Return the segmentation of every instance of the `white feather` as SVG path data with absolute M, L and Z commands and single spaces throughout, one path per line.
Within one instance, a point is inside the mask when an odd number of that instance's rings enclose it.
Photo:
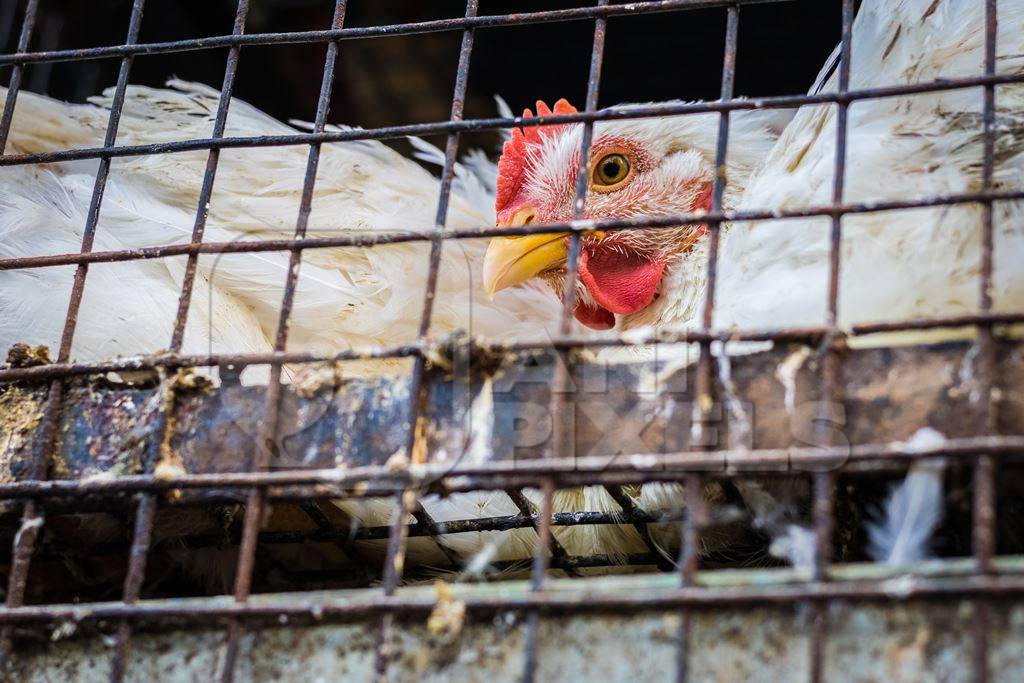
M 768 551 L 777 558 L 784 559 L 799 572 L 809 572 L 814 566 L 816 542 L 816 537 L 812 530 L 796 524 L 791 524 L 784 527 L 782 531 L 774 535 Z
M 877 561 L 897 565 L 901 565 L 926 559 L 931 556 L 930 545 L 933 534 L 941 521 L 944 506 L 943 493 L 943 480 L 945 461 L 939 457 L 916 461 L 912 464 L 903 482 L 893 488 L 884 506 L 884 518 L 868 526 L 871 556 Z M 904 446 L 911 450 L 929 450 L 942 446 L 946 437 L 929 426 L 919 430 Z

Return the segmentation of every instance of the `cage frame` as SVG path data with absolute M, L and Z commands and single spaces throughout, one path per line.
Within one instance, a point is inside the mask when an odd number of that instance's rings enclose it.
M 233 681 L 240 638 L 249 618 L 288 614 L 284 607 L 269 610 L 249 603 L 262 514 L 275 486 L 363 484 L 394 496 L 397 508 L 390 528 L 380 598 L 360 605 L 324 604 L 315 607 L 329 614 L 372 613 L 379 616 L 376 670 L 382 676 L 388 667 L 386 643 L 395 613 L 425 606 L 397 595 L 408 535 L 435 536 L 453 523 L 437 524 L 416 501 L 429 485 L 446 491 L 537 486 L 544 492 L 539 512 L 520 495 L 513 498 L 521 514 L 502 522 L 479 520 L 471 529 L 535 527 L 537 534 L 529 598 L 491 604 L 527 615 L 523 680 L 535 680 L 537 631 L 541 612 L 598 608 L 643 608 L 650 597 L 563 604 L 543 587 L 551 565 L 571 570 L 551 528 L 562 521 L 551 509 L 555 486 L 603 483 L 624 508 L 623 520 L 645 530 L 654 517 L 626 506 L 621 483 L 658 477 L 685 482 L 687 512 L 682 515 L 678 590 L 656 604 L 681 611 L 676 680 L 688 680 L 689 610 L 698 606 L 800 600 L 811 608 L 810 671 L 813 682 L 823 680 L 828 600 L 884 597 L 880 583 L 854 586 L 829 581 L 836 475 L 852 464 L 879 458 L 912 460 L 946 456 L 973 462 L 973 572 L 967 579 L 918 585 L 920 594 L 957 595 L 973 599 L 974 679 L 989 678 L 990 601 L 1003 594 L 1024 592 L 1024 579 L 1000 574 L 995 547 L 995 479 L 999 456 L 1024 451 L 1024 437 L 999 435 L 994 404 L 994 326 L 1024 322 L 1024 312 L 1000 313 L 992 311 L 993 203 L 1024 199 L 1024 190 L 994 190 L 996 86 L 1024 82 L 1023 76 L 996 74 L 997 0 L 985 0 L 984 74 L 976 77 L 854 90 L 849 89 L 854 1 L 843 0 L 837 92 L 746 99 L 733 97 L 741 7 L 787 0 L 652 0 L 500 15 L 479 15 L 479 0 L 468 0 L 463 17 L 349 29 L 344 25 L 347 0 L 335 0 L 331 26 L 326 30 L 245 34 L 250 0 L 238 0 L 232 34 L 158 43 L 138 43 L 145 0 L 133 0 L 127 33 L 123 44 L 70 50 L 28 51 L 41 0 L 27 0 L 15 53 L 0 55 L 0 65 L 12 68 L 0 129 L 0 167 L 92 159 L 100 162 L 79 253 L 0 259 L 0 271 L 74 264 L 76 271 L 57 359 L 44 366 L 0 369 L 0 382 L 48 382 L 48 397 L 32 474 L 27 480 L 0 484 L 0 499 L 22 501 L 22 521 L 12 547 L 12 564 L 0 624 L 6 648 L 12 624 L 59 621 L 75 609 L 22 604 L 29 568 L 45 518 L 39 499 L 114 491 L 137 496 L 135 521 L 121 605 L 91 611 L 75 618 L 113 620 L 118 624 L 110 681 L 124 680 L 135 619 L 169 617 L 224 618 L 226 635 L 218 680 Z M 650 473 L 619 461 L 589 463 L 563 456 L 566 364 L 557 365 L 554 396 L 555 440 L 546 460 L 442 469 L 417 462 L 399 473 L 377 466 L 341 472 L 330 470 L 269 471 L 270 448 L 257 448 L 255 467 L 249 472 L 184 475 L 169 479 L 152 474 L 161 439 L 152 439 L 144 473 L 100 481 L 47 480 L 69 377 L 114 371 L 158 369 L 168 377 L 192 367 L 258 364 L 271 366 L 260 443 L 272 445 L 278 426 L 283 364 L 375 358 L 411 358 L 413 366 L 409 404 L 408 453 L 426 400 L 425 364 L 437 345 L 429 336 L 441 251 L 446 240 L 553 232 L 569 232 L 570 246 L 560 333 L 548 346 L 564 353 L 582 346 L 690 342 L 701 348 L 697 367 L 698 429 L 710 422 L 714 342 L 736 340 L 788 341 L 817 346 L 825 355 L 820 380 L 823 395 L 842 402 L 842 350 L 849 336 L 944 327 L 976 327 L 983 400 L 983 433 L 923 451 L 886 443 L 854 447 L 735 450 L 703 449 L 657 456 L 664 470 Z M 586 174 L 579 173 L 571 222 L 445 230 L 461 133 L 582 122 L 581 160 L 588 159 L 595 121 L 717 112 L 719 120 L 711 210 L 705 214 L 594 221 L 580 220 L 586 197 Z M 972 314 L 858 324 L 844 332 L 837 323 L 843 216 L 863 213 L 974 203 L 982 207 L 978 311 Z M 857 101 L 979 87 L 984 90 L 982 190 L 903 201 L 847 203 L 843 199 L 849 107 Z M 650 228 L 705 224 L 709 235 L 708 282 L 700 330 L 681 334 L 598 341 L 572 336 L 569 329 L 582 236 L 590 231 Z M 742 477 L 753 468 L 794 460 L 823 468 L 813 474 L 812 516 L 817 545 L 812 578 L 794 589 L 723 592 L 697 584 L 702 481 Z M 303 253 L 307 249 L 429 241 L 429 270 L 416 342 L 326 355 L 287 351 L 288 325 Z M 827 317 L 821 326 L 720 332 L 712 329 L 720 227 L 733 220 L 828 217 L 831 222 Z M 435 230 L 417 234 L 306 238 L 321 145 L 429 134 L 446 135 Z M 599 109 L 597 105 L 607 23 L 616 16 L 722 8 L 727 18 L 720 98 L 711 102 Z M 576 114 L 521 118 L 462 118 L 475 30 L 561 21 L 592 21 L 594 26 L 585 108 Z M 462 32 L 450 117 L 447 121 L 356 130 L 325 129 L 337 58 L 343 41 L 434 32 Z M 811 105 L 836 106 L 836 147 L 831 203 L 792 211 L 730 211 L 722 208 L 730 112 Z M 160 492 L 182 489 L 234 488 L 247 493 L 232 606 L 171 609 L 148 605 L 140 596 Z M 90 264 L 186 256 L 187 265 L 168 352 L 88 364 L 71 361 L 71 347 Z M 181 352 L 199 255 L 248 252 L 285 251 L 291 253 L 273 353 L 188 355 Z M 111 160 L 125 156 L 162 154 L 206 149 L 208 157 L 190 242 L 118 251 L 92 251 Z M 103 58 L 121 59 L 103 146 L 17 156 L 4 153 L 26 65 Z M 129 146 L 115 144 L 133 60 L 142 55 L 228 48 L 222 87 L 212 132 L 209 138 Z M 293 239 L 220 243 L 202 239 L 221 150 L 282 145 L 310 147 Z M 324 44 L 326 52 L 313 132 L 259 137 L 225 137 L 227 117 L 242 47 L 289 43 Z M 490 354 L 536 348 L 537 344 L 485 343 L 479 350 Z M 461 558 L 439 542 L 454 567 Z M 165 401 L 173 408 L 174 388 L 167 383 Z M 712 475 L 702 470 L 725 463 L 731 466 Z M 166 409 L 156 433 L 168 430 Z M 314 607 L 296 606 L 293 612 L 306 615 Z

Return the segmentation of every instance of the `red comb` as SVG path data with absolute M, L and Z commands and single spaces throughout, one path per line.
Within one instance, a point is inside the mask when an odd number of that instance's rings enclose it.
M 496 210 L 501 212 L 516 195 L 522 184 L 529 161 L 528 145 L 541 143 L 543 137 L 552 135 L 561 129 L 563 125 L 548 125 L 513 129 L 510 139 L 504 143 L 502 155 L 498 163 Z M 553 115 L 561 115 L 577 113 L 577 109 L 564 99 L 559 99 L 551 110 L 543 101 L 536 101 L 537 115 L 541 117 Z M 522 119 L 534 117 L 532 111 L 528 108 L 523 111 Z

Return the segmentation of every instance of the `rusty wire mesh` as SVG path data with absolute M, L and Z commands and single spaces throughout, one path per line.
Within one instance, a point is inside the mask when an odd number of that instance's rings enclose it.
M 649 595 L 565 604 L 543 591 L 548 568 L 574 569 L 601 563 L 599 558 L 569 558 L 552 533 L 552 525 L 626 523 L 637 526 L 651 553 L 635 560 L 662 565 L 644 525 L 658 521 L 681 521 L 681 550 L 677 567 L 680 589 L 655 604 L 681 609 L 677 680 L 687 679 L 689 607 L 801 600 L 814 611 L 810 656 L 812 680 L 822 679 L 828 600 L 885 597 L 885 587 L 877 584 L 846 585 L 828 581 L 837 471 L 854 463 L 881 458 L 903 461 L 947 456 L 973 463 L 973 544 L 976 569 L 968 579 L 920 584 L 919 594 L 977 597 L 974 619 L 975 671 L 979 681 L 988 675 L 989 597 L 1024 590 L 1019 578 L 997 576 L 995 564 L 995 475 L 998 456 L 1024 450 L 1022 437 L 998 437 L 991 402 L 994 324 L 1024 322 L 1024 314 L 992 313 L 992 206 L 995 201 L 1024 199 L 1024 190 L 994 191 L 995 88 L 1022 78 L 995 74 L 996 0 L 986 0 L 985 71 L 976 77 L 921 84 L 849 90 L 854 0 L 843 0 L 838 91 L 747 100 L 733 98 L 740 6 L 786 0 L 663 0 L 617 4 L 602 0 L 590 7 L 492 16 L 478 14 L 478 0 L 468 0 L 464 17 L 397 25 L 345 28 L 346 0 L 336 0 L 330 28 L 302 32 L 245 34 L 250 0 L 239 0 L 232 34 L 151 44 L 138 43 L 145 0 L 135 0 L 123 45 L 29 52 L 40 0 L 27 0 L 15 53 L 0 55 L 0 66 L 11 66 L 8 95 L 0 124 L 0 167 L 90 159 L 100 161 L 80 253 L 0 259 L 1 270 L 73 265 L 77 268 L 56 361 L 39 367 L 0 369 L 0 382 L 48 381 L 49 390 L 31 477 L 0 485 L 0 497 L 23 501 L 21 527 L 14 540 L 5 605 L 0 613 L 6 639 L 13 624 L 60 620 L 70 612 L 59 605 L 23 606 L 26 583 L 43 520 L 42 499 L 116 492 L 136 496 L 133 536 L 121 604 L 93 609 L 86 618 L 118 622 L 111 680 L 123 679 L 134 622 L 144 619 L 217 617 L 226 620 L 227 639 L 218 678 L 231 681 L 246 619 L 320 611 L 321 615 L 379 614 L 378 673 L 388 666 L 384 644 L 397 612 L 422 607 L 397 595 L 408 536 L 535 527 L 538 537 L 532 564 L 532 593 L 529 598 L 496 600 L 488 607 L 518 610 L 528 615 L 524 680 L 534 680 L 540 611 L 650 607 Z M 550 345 L 561 352 L 586 345 L 684 341 L 700 344 L 696 395 L 709 397 L 713 390 L 713 341 L 768 340 L 819 345 L 826 353 L 820 380 L 823 395 L 842 403 L 841 353 L 847 334 L 837 326 L 842 218 L 851 214 L 969 203 L 983 206 L 981 276 L 976 314 L 854 325 L 849 335 L 972 325 L 978 329 L 986 400 L 984 434 L 923 452 L 889 444 L 828 448 L 707 452 L 698 450 L 664 456 L 660 471 L 638 471 L 625 460 L 591 462 L 564 456 L 566 364 L 556 366 L 553 446 L 545 460 L 441 468 L 428 464 L 397 472 L 381 466 L 344 470 L 268 470 L 271 448 L 259 448 L 252 472 L 183 475 L 170 481 L 148 472 L 102 480 L 46 480 L 69 377 L 114 371 L 162 368 L 170 373 L 191 367 L 266 364 L 271 367 L 259 444 L 273 444 L 277 431 L 284 364 L 379 358 L 413 359 L 407 446 L 411 449 L 427 397 L 428 336 L 443 241 L 561 231 L 571 234 L 561 329 Z M 810 104 L 833 104 L 838 111 L 835 166 L 831 204 L 791 211 L 724 211 L 724 173 L 714 177 L 711 211 L 703 214 L 445 230 L 460 133 L 573 122 L 585 124 L 580 159 L 588 159 L 595 121 L 703 113 L 720 114 L 715 167 L 724 170 L 731 112 L 756 108 L 785 108 Z M 974 87 L 984 89 L 983 185 L 978 192 L 874 203 L 843 203 L 848 108 L 856 101 Z M 596 341 L 569 334 L 581 235 L 594 229 L 608 231 L 699 224 L 708 226 L 708 283 L 700 331 L 658 338 Z M 371 490 L 393 496 L 398 511 L 390 528 L 363 528 L 352 535 L 335 531 L 322 519 L 312 537 L 327 540 L 388 539 L 380 598 L 357 603 L 273 608 L 248 603 L 258 545 L 276 538 L 259 532 L 267 500 L 278 486 L 319 484 Z M 328 356 L 285 350 L 301 258 L 306 249 L 389 244 L 408 241 L 430 241 L 429 271 L 417 341 L 399 346 L 347 351 Z M 817 540 L 813 579 L 800 585 L 728 591 L 696 585 L 702 482 L 739 477 L 752 468 L 795 463 L 814 466 L 812 519 Z M 728 221 L 826 216 L 832 220 L 827 317 L 822 326 L 718 332 L 712 329 L 720 227 Z M 426 134 L 447 135 L 435 229 L 422 235 L 392 234 L 307 238 L 306 234 L 321 147 L 324 143 L 387 139 Z M 623 110 L 597 108 L 606 31 L 615 16 L 721 7 L 727 17 L 720 99 L 710 103 L 650 105 Z M 463 106 L 476 30 L 564 20 L 594 23 L 585 108 L 577 114 L 531 118 L 463 119 Z M 327 130 L 326 121 L 339 50 L 344 41 L 432 32 L 461 32 L 462 40 L 448 121 L 352 130 Z M 160 494 L 171 489 L 228 489 L 247 492 L 232 606 L 180 607 L 146 604 L 140 597 Z M 90 363 L 73 362 L 70 352 L 90 264 L 172 257 L 188 257 L 172 335 L 166 353 Z M 189 355 L 181 354 L 199 255 L 288 251 L 290 258 L 273 353 Z M 121 251 L 94 251 L 92 247 L 112 158 L 208 149 L 208 158 L 190 242 Z M 101 58 L 121 60 L 103 147 L 18 155 L 3 155 L 26 65 Z M 117 146 L 118 125 L 135 56 L 227 47 L 228 53 L 213 131 L 208 138 L 129 146 Z M 203 236 L 221 149 L 289 145 L 310 147 L 294 239 L 206 243 Z M 328 47 L 312 132 L 260 137 L 225 137 L 227 114 L 243 46 L 317 42 Z M 427 487 L 450 492 L 488 488 L 510 490 L 519 515 L 437 524 L 417 501 Z M 620 486 L 653 479 L 685 481 L 687 512 L 670 518 L 638 510 Z M 605 484 L 624 513 L 553 513 L 552 496 L 557 487 Z M 535 348 L 529 344 L 491 342 L 479 350 L 490 353 Z M 586 173 L 580 173 L 573 208 L 579 218 L 586 198 Z M 540 487 L 544 501 L 537 512 L 517 489 Z M 711 422 L 708 400 L 696 422 L 697 429 Z M 463 560 L 440 543 L 453 567 Z M 169 429 L 164 411 L 156 434 Z

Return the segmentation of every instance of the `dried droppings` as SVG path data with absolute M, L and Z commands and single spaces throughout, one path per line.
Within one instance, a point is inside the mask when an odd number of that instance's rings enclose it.
M 171 388 L 175 390 L 181 390 L 185 391 L 192 390 L 199 390 L 201 391 L 213 388 L 213 383 L 208 376 L 198 373 L 191 369 L 183 369 L 176 373 L 173 378 Z
M 466 612 L 466 603 L 457 600 L 452 591 L 450 584 L 442 580 L 437 580 L 434 585 L 437 596 L 437 602 L 427 621 L 427 629 L 430 634 L 446 642 L 455 639 L 460 633 L 463 625 Z
M 49 348 L 43 345 L 33 347 L 25 343 L 16 343 L 9 349 L 7 357 L 7 364 L 12 368 L 25 368 L 52 364 Z
M 399 472 L 408 470 L 410 462 L 404 450 L 405 449 L 399 449 L 389 457 L 384 466 L 391 472 Z
M 180 462 L 174 461 L 167 461 L 165 460 L 158 463 L 154 469 L 153 474 L 155 478 L 162 480 L 169 480 L 184 477 L 187 473 L 185 469 Z
M 312 398 L 325 388 L 334 389 L 342 383 L 343 375 L 340 362 L 329 364 L 320 364 L 308 366 L 303 366 L 296 372 L 291 388 L 300 396 L 304 398 Z

